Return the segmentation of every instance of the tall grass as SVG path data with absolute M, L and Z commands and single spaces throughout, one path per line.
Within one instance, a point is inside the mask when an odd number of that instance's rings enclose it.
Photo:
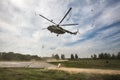
M 75 74 L 71 74 L 61 71 L 50 70 L 42 69 L 30 69 L 20 68 L 14 69 L 16 68 L 12 69 L 4 68 L 0 68 L 0 80 L 120 80 L 120 75 L 105 75 L 91 74 L 81 73 Z
M 64 66 L 66 67 L 70 67 L 83 68 L 92 68 L 105 69 L 120 69 L 120 60 L 107 60 L 101 59 L 103 60 L 99 59 L 95 60 L 88 59 L 84 59 L 82 60 L 73 60 L 62 62 L 52 62 L 50 63 L 54 64 L 58 65 L 56 64 L 60 63 Z

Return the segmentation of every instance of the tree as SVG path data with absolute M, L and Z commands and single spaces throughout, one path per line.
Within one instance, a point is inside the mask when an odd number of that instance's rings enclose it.
M 113 59 L 115 59 L 116 57 L 113 53 L 111 57 Z
M 118 52 L 117 57 L 117 59 L 120 59 L 120 52 Z
M 59 59 L 59 55 L 57 54 L 55 55 L 54 56 L 55 59 Z
M 111 60 L 111 54 L 109 52 L 107 56 L 109 60 L 110 58 Z
M 75 55 L 71 54 L 71 58 L 73 61 L 74 57 L 74 56 Z
M 103 56 L 104 54 L 104 59 L 110 59 L 111 58 L 111 54 L 109 53 L 104 53 Z
M 93 56 L 93 59 L 97 59 L 97 55 L 95 53 Z
M 91 59 L 93 59 L 93 55 L 91 55 Z
M 75 55 L 75 59 L 78 59 L 78 55 L 76 53 Z
M 0 52 L 0 60 L 7 61 L 21 61 L 19 60 L 24 61 L 28 61 L 32 59 L 38 60 L 42 59 L 36 55 L 25 55 L 17 53 L 11 52 Z
M 98 57 L 99 59 L 103 59 L 104 57 L 104 53 L 100 53 Z
M 63 54 L 61 54 L 61 59 L 65 60 L 63 59 L 65 59 L 65 55 Z

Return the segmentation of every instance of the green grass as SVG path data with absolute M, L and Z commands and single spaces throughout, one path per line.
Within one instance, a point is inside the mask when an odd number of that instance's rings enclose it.
M 107 75 L 103 74 L 105 75 L 91 74 L 82 73 L 74 74 L 70 74 L 66 72 L 60 71 L 51 70 L 43 69 L 35 69 L 19 68 L 0 68 L 0 80 L 120 80 L 120 75 Z
M 98 59 L 100 60 L 94 60 L 88 59 L 90 60 L 85 59 L 87 60 L 84 59 L 82 60 L 73 60 L 62 62 L 50 62 L 50 63 L 58 65 L 56 64 L 61 63 L 63 66 L 68 67 L 82 68 L 91 68 L 104 69 L 120 69 L 120 60 L 102 60 Z M 107 61 L 109 62 L 107 63 L 106 61 Z

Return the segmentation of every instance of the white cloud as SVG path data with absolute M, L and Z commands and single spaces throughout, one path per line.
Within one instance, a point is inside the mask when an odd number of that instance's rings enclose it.
M 80 53 L 80 55 L 84 57 L 89 55 L 91 49 L 93 50 L 100 48 L 101 51 L 102 48 L 98 46 L 103 46 L 104 42 L 100 41 L 96 41 L 97 37 L 95 37 L 82 43 L 78 43 L 77 45 L 69 46 L 65 46 L 65 44 L 68 44 L 76 41 L 81 39 L 82 40 L 87 36 L 83 36 L 89 32 L 89 31 L 93 31 L 103 26 L 111 24 L 120 20 L 119 15 L 119 7 L 120 9 L 119 3 L 115 4 L 110 7 L 106 7 L 108 2 L 103 0 L 101 1 L 95 1 L 87 0 L 84 2 L 75 0 L 61 0 L 63 1 L 57 0 L 35 0 L 37 1 L 29 0 L 12 0 L 8 1 L 6 0 L 2 0 L 0 4 L 1 4 L 0 9 L 0 29 L 2 30 L 0 33 L 0 43 L 2 43 L 2 46 L 0 46 L 0 51 L 12 51 L 24 53 L 37 54 L 41 56 L 46 56 L 50 55 L 55 52 L 60 53 L 66 53 L 66 55 L 69 55 L 69 53 L 76 52 Z M 69 21 L 65 21 L 62 23 L 74 23 L 79 22 L 79 26 L 77 26 L 65 27 L 65 29 L 73 31 L 77 30 L 78 27 L 80 34 L 76 35 L 76 36 L 68 34 L 61 35 L 57 37 L 55 33 L 51 33 L 47 30 L 41 30 L 41 28 L 47 28 L 51 23 L 37 15 L 35 17 L 35 11 L 37 14 L 39 13 L 50 19 L 52 19 L 57 23 L 60 21 L 66 12 L 71 6 L 73 7 L 71 17 Z M 112 32 L 112 30 L 107 30 L 100 33 L 104 35 L 104 37 L 108 35 L 108 34 Z M 94 25 L 98 25 L 100 26 L 91 27 L 91 25 L 94 21 Z M 93 9 L 93 12 L 90 10 Z M 43 46 L 45 47 L 43 49 L 42 45 Z
M 116 22 L 120 21 L 120 17 L 117 16 L 120 16 L 119 11 L 120 13 L 120 4 L 119 6 L 120 2 L 116 4 L 115 4 L 109 7 L 105 8 L 104 9 L 102 13 L 99 17 L 100 18 L 96 19 L 96 21 L 97 25 L 101 25 L 98 27 L 106 26 Z

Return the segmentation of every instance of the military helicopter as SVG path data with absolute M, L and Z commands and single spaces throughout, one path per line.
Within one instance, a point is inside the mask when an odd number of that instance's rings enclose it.
M 39 14 L 39 16 L 40 16 L 45 19 L 49 21 L 55 25 L 51 25 L 46 28 L 42 28 L 44 29 L 48 29 L 52 34 L 52 32 L 56 34 L 57 34 L 57 36 L 61 34 L 67 33 L 76 35 L 78 33 L 78 29 L 76 32 L 72 32 L 62 28 L 62 27 L 59 26 L 66 26 L 79 25 L 77 24 L 61 24 L 66 17 L 68 15 L 72 8 L 70 8 L 60 22 L 57 24 L 54 22 L 52 22 L 54 21 L 47 18 L 42 15 Z

